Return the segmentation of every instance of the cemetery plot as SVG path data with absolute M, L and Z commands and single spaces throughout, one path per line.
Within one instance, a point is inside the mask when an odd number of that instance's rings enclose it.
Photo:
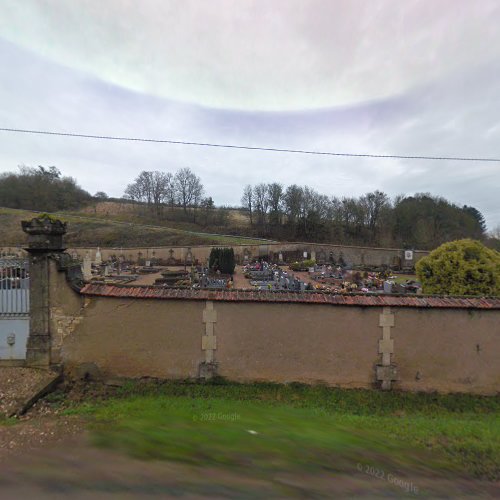
M 278 262 L 271 263 L 264 260 L 248 262 L 243 266 L 228 267 L 233 274 L 221 272 L 221 256 L 231 257 L 231 249 L 216 249 L 218 256 L 212 258 L 212 266 L 195 264 L 191 256 L 181 265 L 170 255 L 168 267 L 160 264 L 157 259 L 143 260 L 143 265 L 137 265 L 131 261 L 125 260 L 124 255 L 114 256 L 103 262 L 98 248 L 93 263 L 88 255 L 83 260 L 83 274 L 86 281 L 97 280 L 112 284 L 126 284 L 153 285 L 165 287 L 187 287 L 207 289 L 252 289 L 266 291 L 290 291 L 295 293 L 315 290 L 334 293 L 388 293 L 397 294 L 420 293 L 421 285 L 415 280 L 413 275 L 393 275 L 388 271 L 379 269 L 371 271 L 350 268 L 346 265 L 318 264 L 312 259 L 292 262 L 286 270 L 282 254 L 277 254 Z

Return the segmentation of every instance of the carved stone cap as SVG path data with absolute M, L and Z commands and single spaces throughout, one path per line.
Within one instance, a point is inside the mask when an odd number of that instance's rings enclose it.
M 42 216 L 34 218 L 29 221 L 21 221 L 23 231 L 29 235 L 64 235 L 66 232 L 66 223 L 47 214 L 40 215 Z
M 22 221 L 22 229 L 28 236 L 28 247 L 26 250 L 31 253 L 38 252 L 49 252 L 54 251 L 59 252 L 63 250 L 63 236 L 66 232 L 66 223 L 65 223 L 46 214 L 40 216 L 29 221 Z

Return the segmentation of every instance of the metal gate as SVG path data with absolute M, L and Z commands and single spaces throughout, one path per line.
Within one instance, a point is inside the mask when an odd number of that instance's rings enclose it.
M 11 257 L 0 257 L 0 360 L 21 360 L 26 358 L 26 348 L 29 332 L 30 297 L 29 292 L 29 269 L 28 260 Z

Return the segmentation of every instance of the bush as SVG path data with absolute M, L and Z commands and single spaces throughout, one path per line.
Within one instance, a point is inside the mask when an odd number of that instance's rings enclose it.
M 224 274 L 228 274 L 232 275 L 234 273 L 235 265 L 235 261 L 234 250 L 231 248 L 212 248 L 209 258 L 209 268 L 214 271 L 220 270 L 219 271 Z
M 437 294 L 466 295 L 500 295 L 500 253 L 486 247 L 478 241 L 467 239 L 463 239 L 443 244 L 424 258 L 417 262 L 416 267 L 417 275 L 422 284 L 424 293 Z

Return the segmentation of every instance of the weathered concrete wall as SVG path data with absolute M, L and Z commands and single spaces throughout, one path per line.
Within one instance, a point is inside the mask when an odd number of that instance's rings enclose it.
M 218 315 L 216 326 L 217 348 L 215 357 L 219 364 L 218 374 L 234 380 L 272 380 L 282 382 L 298 381 L 309 383 L 321 382 L 344 387 L 371 387 L 374 383 L 374 367 L 379 361 L 377 346 L 380 333 L 377 327 L 380 310 L 376 308 L 326 307 L 318 305 L 294 304 L 235 304 L 222 302 L 214 304 Z
M 311 383 L 321 381 L 333 386 L 368 388 L 377 386 L 377 367 L 385 358 L 397 367 L 398 379 L 392 383 L 393 388 L 413 390 L 494 394 L 500 389 L 500 329 L 500 310 L 469 311 L 462 309 L 443 309 L 439 310 L 395 307 L 390 308 L 304 304 L 257 303 L 189 300 L 166 300 L 87 297 L 83 317 L 63 339 L 61 357 L 68 371 L 74 371 L 81 363 L 95 363 L 105 376 L 178 378 L 199 376 L 200 363 L 217 363 L 217 374 L 238 381 L 263 380 L 281 382 L 297 381 Z
M 400 264 L 406 266 L 412 266 L 421 258 L 430 252 L 416 250 L 412 261 L 404 261 L 404 249 L 363 247 L 306 243 L 271 243 L 259 245 L 232 245 L 238 262 L 243 263 L 246 255 L 250 260 L 262 257 L 271 257 L 277 260 L 280 252 L 284 255 L 285 260 L 296 259 L 293 255 L 302 256 L 303 252 L 308 252 L 309 256 L 314 255 L 318 261 L 328 261 L 331 253 L 336 262 L 342 257 L 346 263 L 354 265 L 367 265 L 375 266 Z M 119 258 L 121 256 L 126 260 L 136 262 L 140 259 L 146 260 L 159 259 L 166 261 L 171 257 L 176 260 L 184 262 L 190 250 L 194 259 L 204 263 L 208 258 L 211 250 L 215 245 L 207 246 L 180 247 L 100 248 L 103 261 L 113 257 Z M 82 260 L 87 253 L 95 261 L 96 247 L 68 248 L 67 253 L 75 254 Z M 0 252 L 17 254 L 23 251 L 16 247 L 3 247 Z
M 73 332 L 63 340 L 62 358 L 69 371 L 82 363 L 95 363 L 103 373 L 112 376 L 136 377 L 147 376 L 163 378 L 180 378 L 197 377 L 199 364 L 202 360 L 201 337 L 205 327 L 201 321 L 204 303 L 195 301 L 180 301 L 128 300 L 87 299 L 87 304 L 84 310 L 84 320 L 78 324 Z
M 405 390 L 427 390 L 431 388 L 439 391 L 493 393 L 500 390 L 500 311 L 472 310 L 394 309 L 395 325 L 393 329 L 394 347 L 393 361 L 397 364 L 401 380 L 398 386 Z

